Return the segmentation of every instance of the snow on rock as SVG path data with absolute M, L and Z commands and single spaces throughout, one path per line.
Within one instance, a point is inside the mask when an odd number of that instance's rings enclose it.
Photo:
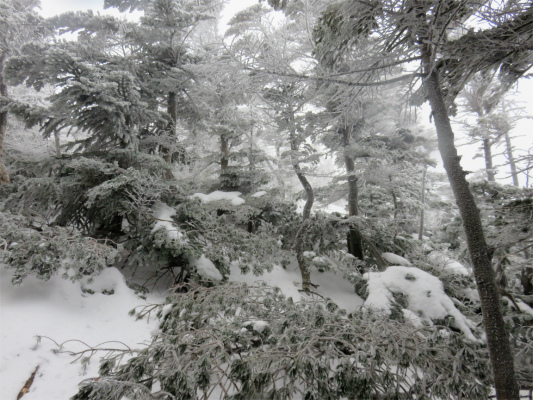
M 368 281 L 368 296 L 364 304 L 365 306 L 380 310 L 390 315 L 392 306 L 394 302 L 393 293 L 401 293 L 406 296 L 408 302 L 407 309 L 411 311 L 407 316 L 416 327 L 421 320 L 432 325 L 432 320 L 443 319 L 448 316 L 453 316 L 453 326 L 460 330 L 470 340 L 477 342 L 479 341 L 472 333 L 473 323 L 460 313 L 450 298 L 445 294 L 442 282 L 436 277 L 415 267 L 393 266 L 382 272 L 372 272 L 364 274 L 364 279 Z M 419 320 L 413 320 L 413 315 L 418 316 Z
M 209 194 L 196 193 L 191 196 L 194 197 L 199 198 L 202 202 L 206 203 L 214 201 L 225 200 L 230 201 L 232 205 L 238 206 L 244 204 L 245 200 L 240 197 L 242 193 L 237 191 L 231 192 L 215 191 Z
M 142 300 L 129 289 L 117 268 L 107 268 L 88 287 L 103 289 L 114 288 L 114 295 L 82 293 L 79 282 L 75 282 L 53 275 L 49 281 L 42 281 L 32 276 L 27 276 L 19 287 L 12 287 L 10 283 L 12 272 L 0 265 L 0 372 L 1 398 L 15 399 L 25 383 L 38 365 L 39 369 L 29 390 L 22 400 L 68 399 L 76 394 L 80 380 L 98 377 L 99 360 L 104 352 L 94 355 L 85 372 L 79 362 L 70 364 L 76 358 L 64 353 L 52 353 L 56 346 L 45 337 L 34 351 L 35 335 L 47 336 L 60 343 L 73 339 L 82 341 L 92 346 L 108 341 L 104 347 L 125 349 L 125 345 L 138 349 L 140 343 L 151 340 L 150 332 L 158 325 L 157 319 L 137 321 L 127 313 L 132 308 L 162 301 L 161 297 L 150 294 L 148 300 Z M 65 351 L 79 351 L 87 349 L 82 343 L 74 341 L 64 344 Z
M 213 262 L 205 257 L 203 254 L 199 259 L 191 258 L 190 257 L 189 262 L 190 266 L 195 267 L 198 273 L 205 278 L 220 281 L 223 279 L 223 276 L 213 263 Z
M 157 202 L 153 212 L 153 217 L 157 220 L 153 229 L 152 228 L 152 233 L 156 232 L 157 230 L 164 229 L 166 230 L 169 238 L 172 239 L 178 239 L 178 240 L 183 238 L 183 233 L 174 224 L 171 217 L 175 215 L 176 213 L 175 209 L 162 202 Z
M 263 196 L 267 194 L 267 192 L 265 191 L 259 191 L 251 195 L 251 197 L 258 198 Z
M 403 257 L 400 256 L 392 253 L 386 252 L 381 254 L 382 258 L 393 265 L 410 266 L 411 264 L 408 260 Z
M 468 269 L 463 265 L 457 261 L 450 258 L 445 254 L 441 252 L 437 251 L 433 251 L 428 255 L 428 259 L 439 268 L 450 272 L 457 275 L 469 275 L 470 273 Z

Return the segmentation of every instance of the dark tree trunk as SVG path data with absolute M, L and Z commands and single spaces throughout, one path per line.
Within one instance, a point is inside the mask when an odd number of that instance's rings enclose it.
M 493 167 L 492 154 L 492 144 L 489 138 L 483 140 L 484 155 L 486 168 L 487 176 L 488 181 L 493 182 L 495 182 L 495 175 Z
M 171 119 L 171 123 L 173 124 L 172 129 L 173 127 L 173 133 L 175 134 L 176 125 L 177 121 L 177 94 L 174 92 L 169 92 L 168 94 L 167 111 Z
M 424 210 L 425 204 L 425 198 L 426 184 L 427 164 L 424 164 L 424 168 L 422 178 L 422 182 L 421 197 L 420 202 L 421 200 L 421 211 L 420 220 L 419 231 L 418 240 L 422 241 L 423 239 L 424 226 L 425 208 Z
M 6 134 L 7 126 L 7 118 L 8 114 L 7 110 L 0 112 L 0 185 L 5 184 L 10 182 L 9 175 L 6 167 L 4 161 L 3 156 L 4 142 Z M 3 63 L 6 56 L 4 53 L 0 57 L 0 96 L 7 97 L 7 87 L 4 83 L 3 74 Z
M 221 147 L 220 146 L 221 154 L 221 161 L 220 159 L 222 173 L 228 168 L 229 164 L 229 141 L 226 135 L 222 134 L 220 137 Z
M 523 267 L 521 273 L 520 279 L 523 287 L 523 294 L 527 296 L 533 295 L 533 268 L 531 267 Z
M 429 99 L 437 132 L 439 149 L 462 219 L 468 248 L 481 301 L 481 307 L 498 400 L 519 400 L 519 391 L 514 371 L 513 354 L 510 347 L 508 334 L 505 328 L 500 302 L 500 298 L 482 227 L 480 214 L 471 192 L 454 143 L 454 134 L 452 130 L 445 102 L 440 87 L 437 72 L 432 65 L 432 49 L 428 40 L 421 40 L 421 53 L 425 77 L 423 82 Z
M 358 190 L 357 183 L 358 179 L 355 173 L 355 163 L 353 158 L 348 153 L 348 148 L 350 141 L 350 128 L 344 127 L 342 131 L 342 143 L 344 150 L 344 154 L 345 166 L 348 178 L 348 204 L 349 216 L 358 216 Z M 348 252 L 360 260 L 364 260 L 364 256 L 361 233 L 358 227 L 355 223 L 351 223 L 349 227 L 347 243 Z

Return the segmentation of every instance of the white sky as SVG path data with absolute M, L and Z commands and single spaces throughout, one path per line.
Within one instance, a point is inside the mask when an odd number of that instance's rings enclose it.
M 69 11 L 87 10 L 89 9 L 118 16 L 127 14 L 122 14 L 114 9 L 103 10 L 104 0 L 41 0 L 41 12 L 43 16 L 47 17 Z M 514 137 L 513 143 L 516 149 L 515 154 L 515 158 L 517 158 L 533 145 L 533 119 L 525 119 L 518 122 L 517 127 L 510 133 Z M 225 25 L 235 13 L 245 8 L 258 3 L 260 0 L 226 0 L 219 28 L 222 32 L 225 30 Z M 484 162 L 483 158 L 473 158 L 478 151 L 476 146 L 464 146 L 459 148 L 459 153 L 463 155 L 462 164 L 465 169 L 471 171 L 476 171 L 484 168 Z M 533 93 L 533 80 L 528 80 L 522 79 L 519 84 L 518 89 L 519 93 L 515 95 L 516 100 L 520 102 L 526 109 L 527 114 L 533 116 L 533 101 L 531 101 L 531 93 Z M 510 168 L 506 166 L 498 168 L 497 179 L 503 183 L 512 183 L 512 179 L 508 177 Z M 494 165 L 504 164 L 505 160 L 503 157 L 496 157 L 494 161 Z M 463 137 L 460 127 L 456 125 L 454 128 L 457 138 Z M 493 153 L 498 153 L 504 149 L 503 145 L 498 148 L 494 149 Z M 525 185 L 525 176 L 519 176 L 521 185 Z M 426 125 L 430 125 L 425 117 L 426 121 L 421 121 Z M 533 182 L 530 178 L 529 186 L 533 187 Z

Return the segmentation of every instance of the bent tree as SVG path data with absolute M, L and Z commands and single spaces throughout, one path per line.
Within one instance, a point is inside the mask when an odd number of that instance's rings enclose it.
M 378 70 L 393 76 L 392 66 L 404 64 L 406 69 L 412 69 L 414 59 L 420 63 L 414 73 L 423 79 L 418 94 L 430 102 L 433 120 L 437 131 L 439 149 L 461 216 L 474 273 L 480 295 L 482 312 L 498 399 L 519 399 L 519 394 L 508 337 L 504 324 L 497 285 L 483 230 L 479 211 L 472 195 L 454 143 L 454 134 L 450 124 L 449 111 L 456 96 L 475 73 L 488 69 L 499 68 L 503 79 L 510 85 L 525 74 L 531 66 L 533 13 L 533 6 L 528 2 L 508 0 L 496 5 L 492 2 L 408 0 L 368 1 L 339 1 L 326 8 L 315 28 L 316 57 L 330 60 L 373 41 L 373 49 L 354 61 L 355 67 L 344 75 L 347 85 L 361 85 Z M 465 34 L 459 27 L 473 16 L 484 21 L 489 28 L 476 31 L 472 29 Z M 270 4 L 277 8 L 287 7 L 288 1 L 271 0 Z M 324 75 L 320 79 L 329 79 Z

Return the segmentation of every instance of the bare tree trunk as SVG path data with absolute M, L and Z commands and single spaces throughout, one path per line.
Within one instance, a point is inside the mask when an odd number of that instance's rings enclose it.
M 427 164 L 424 163 L 424 168 L 422 178 L 421 199 L 420 198 L 421 204 L 421 211 L 420 220 L 419 231 L 418 240 L 422 241 L 423 239 L 424 226 L 425 208 L 424 210 L 425 204 L 425 198 L 426 184 Z
M 310 292 L 312 286 L 308 262 L 304 255 L 304 242 L 306 230 L 306 226 L 310 217 L 311 211 L 314 201 L 314 192 L 312 187 L 305 175 L 302 171 L 297 160 L 293 160 L 292 163 L 293 169 L 297 177 L 304 189 L 306 194 L 306 202 L 304 206 L 302 218 L 302 224 L 295 238 L 295 249 L 299 268 L 301 273 L 302 281 L 302 292 Z M 290 109 L 289 123 L 291 151 L 297 152 L 299 148 L 297 138 L 296 128 L 294 120 L 294 112 L 291 105 L 289 105 Z
M 6 134 L 7 126 L 7 119 L 8 111 L 7 110 L 0 112 L 0 185 L 5 184 L 10 182 L 9 175 L 6 167 L 4 162 L 3 155 L 4 142 Z M 7 87 L 4 83 L 3 74 L 3 63 L 6 56 L 5 54 L 1 54 L 0 59 L 0 96 L 7 97 Z
M 54 139 L 56 156 L 59 157 L 61 157 L 60 140 L 60 134 L 58 131 L 54 131 Z
M 342 127 L 342 143 L 344 150 L 344 154 L 345 166 L 348 178 L 348 204 L 349 216 L 358 216 L 358 190 L 357 183 L 358 179 L 355 173 L 355 163 L 353 158 L 348 153 L 348 148 L 350 140 L 350 129 L 347 127 Z M 364 256 L 361 233 L 357 225 L 352 222 L 349 227 L 347 244 L 348 252 L 360 260 L 364 260 Z
M 221 174 L 228 168 L 229 164 L 229 141 L 225 134 L 220 135 L 221 147 L 220 146 L 221 153 L 221 161 L 220 159 L 222 173 Z
M 519 187 L 518 174 L 516 164 L 513 153 L 512 148 L 511 139 L 507 130 L 505 133 L 506 150 L 507 156 L 511 170 L 511 175 L 513 180 L 513 184 L 515 187 Z M 505 114 L 505 101 L 503 98 L 501 103 L 502 109 L 502 114 Z
M 519 187 L 518 174 L 516 164 L 512 150 L 512 146 L 510 137 L 508 131 L 505 135 L 506 146 L 507 158 L 508 158 L 511 170 L 512 180 L 513 178 L 513 184 L 515 187 Z
M 533 267 L 523 267 L 521 271 L 521 275 L 520 277 L 521 283 L 523 287 L 523 293 L 526 297 L 527 296 L 533 295 Z
M 492 154 L 492 145 L 491 140 L 487 138 L 483 140 L 484 155 L 487 177 L 488 181 L 493 182 L 495 182 L 495 175 L 493 167 Z
M 437 132 L 439 149 L 462 219 L 468 248 L 481 301 L 481 307 L 498 400 L 519 400 L 519 390 L 514 370 L 513 357 L 504 323 L 500 302 L 500 297 L 495 279 L 495 274 L 491 264 L 481 222 L 481 217 L 466 179 L 466 174 L 460 164 L 460 160 L 454 142 L 454 134 L 452 130 L 446 106 L 440 87 L 437 72 L 432 66 L 432 50 L 430 42 L 421 37 L 421 54 L 425 77 L 423 82 L 429 99 Z

